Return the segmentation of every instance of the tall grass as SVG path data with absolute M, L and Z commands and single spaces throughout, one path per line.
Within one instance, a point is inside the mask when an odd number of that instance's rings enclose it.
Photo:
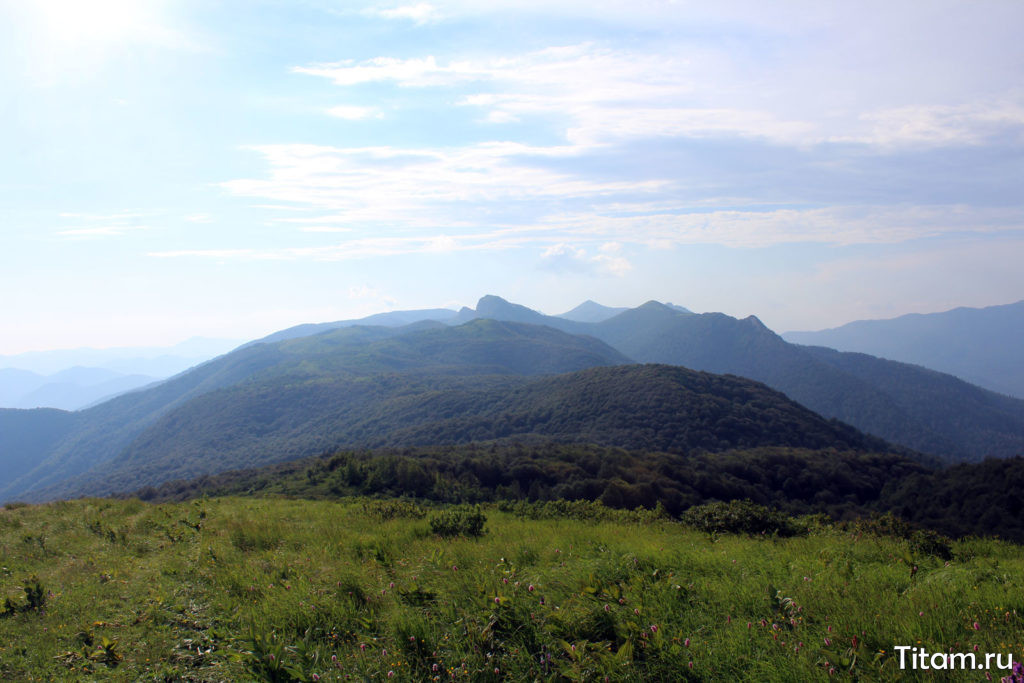
M 0 509 L 0 597 L 12 605 L 0 615 L 0 680 L 605 680 L 910 680 L 921 675 L 900 670 L 892 647 L 906 644 L 933 651 L 1023 653 L 1024 555 L 1019 547 L 987 539 L 952 543 L 952 560 L 927 553 L 910 539 L 811 524 L 796 536 L 709 534 L 652 514 L 564 511 L 486 508 L 483 536 L 439 535 L 430 522 L 441 517 L 410 504 L 229 498 L 170 505 L 92 500 Z M 941 672 L 940 680 L 979 680 L 984 672 Z

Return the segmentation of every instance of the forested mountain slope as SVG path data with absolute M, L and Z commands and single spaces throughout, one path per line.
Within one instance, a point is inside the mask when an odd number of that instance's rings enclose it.
M 631 365 L 594 368 L 564 375 L 541 377 L 479 375 L 383 374 L 317 381 L 304 377 L 277 376 L 208 393 L 167 414 L 139 436 L 122 453 L 75 480 L 41 492 L 46 497 L 101 494 L 158 484 L 167 480 L 292 459 L 336 448 L 447 444 L 540 437 L 566 443 L 588 443 L 673 453 L 712 452 L 738 448 L 775 447 L 886 451 L 891 447 L 846 425 L 825 419 L 758 383 L 736 377 L 720 376 L 665 365 Z
M 532 321 L 600 339 L 637 361 L 672 364 L 715 373 L 730 373 L 761 381 L 825 417 L 834 417 L 887 440 L 952 461 L 978 461 L 987 457 L 1009 457 L 1024 452 L 1024 401 L 1002 396 L 946 375 L 920 367 L 858 354 L 832 352 L 788 343 L 752 316 L 741 320 L 719 313 L 691 314 L 652 301 L 598 323 L 581 323 L 543 315 L 495 297 L 485 297 L 477 308 L 489 316 Z
M 274 343 L 248 345 L 152 388 L 117 398 L 94 408 L 74 414 L 74 427 L 49 442 L 40 436 L 29 439 L 14 435 L 31 433 L 37 423 L 24 411 L 11 411 L 10 420 L 17 422 L 22 415 L 28 422 L 12 431 L 0 432 L 0 459 L 34 464 L 31 469 L 5 468 L 0 476 L 0 500 L 25 495 L 34 490 L 59 488 L 59 482 L 79 475 L 120 455 L 146 428 L 177 407 L 217 390 L 238 387 L 237 394 L 251 395 L 255 387 L 274 387 L 281 392 L 265 397 L 271 403 L 287 401 L 287 387 L 308 383 L 328 392 L 345 392 L 346 381 L 379 373 L 408 372 L 481 375 L 561 373 L 594 366 L 626 363 L 629 359 L 596 339 L 570 336 L 555 329 L 480 319 L 459 327 L 449 327 L 436 323 L 420 323 L 402 328 L 351 327 Z M 234 410 L 215 410 L 218 415 L 237 415 L 236 433 L 262 418 Z

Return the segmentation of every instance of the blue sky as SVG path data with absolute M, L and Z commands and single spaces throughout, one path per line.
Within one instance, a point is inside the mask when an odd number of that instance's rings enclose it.
M 48 0 L 0 0 L 0 222 L 1 354 L 54 348 L 172 344 L 195 335 L 248 339 L 294 324 L 356 317 L 383 310 L 468 305 L 487 292 L 554 314 L 590 298 L 609 305 L 635 305 L 654 299 L 740 316 L 755 314 L 776 331 L 824 328 L 857 319 L 1006 303 L 1024 298 L 1024 42 L 1024 4 L 1017 2 L 655 2 L 423 2 Z

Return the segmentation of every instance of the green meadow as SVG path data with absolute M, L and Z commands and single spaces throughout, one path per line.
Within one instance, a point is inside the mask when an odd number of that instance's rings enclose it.
M 925 543 L 893 533 L 882 523 L 839 526 L 813 518 L 794 521 L 788 533 L 730 534 L 696 529 L 657 512 L 611 510 L 589 503 L 425 508 L 409 502 L 352 498 L 333 501 L 227 497 L 157 505 L 133 500 L 86 499 L 30 506 L 10 505 L 0 511 L 0 588 L 0 680 L 310 681 L 314 680 L 641 681 L 985 680 L 985 672 L 903 671 L 893 647 L 905 644 L 935 652 L 1023 653 L 1024 555 L 1019 546 L 991 539 Z M 1009 672 L 991 669 L 995 681 Z

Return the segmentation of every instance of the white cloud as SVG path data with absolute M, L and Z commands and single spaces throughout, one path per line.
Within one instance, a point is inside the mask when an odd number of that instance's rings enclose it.
M 407 20 L 412 21 L 417 24 L 423 24 L 439 20 L 442 16 L 434 5 L 424 2 L 413 4 L 400 6 L 389 8 L 372 8 L 366 11 L 367 14 L 393 20 Z
M 559 272 L 578 272 L 594 274 L 610 274 L 616 276 L 623 276 L 632 269 L 632 265 L 622 254 L 623 249 L 621 244 L 616 242 L 609 242 L 598 246 L 598 254 L 592 255 L 585 248 L 561 242 L 544 249 L 541 254 L 542 268 Z
M 574 148 L 528 146 L 511 143 L 485 143 L 466 147 L 405 149 L 388 147 L 342 148 L 311 145 L 268 145 L 255 147 L 271 167 L 266 179 L 238 179 L 221 184 L 232 194 L 301 204 L 338 212 L 336 219 L 351 224 L 387 222 L 412 227 L 465 224 L 474 209 L 499 202 L 506 203 L 559 202 L 567 198 L 604 197 L 653 193 L 667 186 L 666 180 L 600 180 L 538 166 L 535 157 L 557 158 L 576 155 Z M 307 222 L 330 223 L 322 216 L 309 218 Z
M 58 230 L 57 234 L 64 237 L 80 238 L 118 236 L 126 234 L 133 231 L 146 230 L 151 229 L 147 226 L 141 225 L 105 225 L 103 226 L 75 227 Z
M 403 88 L 445 87 L 467 90 L 458 103 L 484 110 L 484 120 L 499 124 L 539 117 L 560 121 L 567 141 L 580 146 L 647 137 L 741 137 L 799 146 L 841 141 L 885 148 L 902 145 L 931 146 L 980 144 L 995 133 L 1024 132 L 1024 95 L 1014 82 L 995 83 L 981 92 L 928 86 L 946 75 L 920 60 L 892 65 L 888 71 L 908 71 L 903 87 L 880 87 L 870 71 L 847 73 L 848 68 L 804 34 L 780 64 L 775 56 L 755 57 L 756 49 L 733 51 L 690 40 L 673 47 L 660 43 L 649 49 L 625 49 L 590 43 L 553 47 L 521 54 L 471 58 L 443 59 L 432 55 L 409 58 L 380 57 L 357 62 L 352 60 L 294 68 L 296 72 L 323 77 L 342 87 L 371 83 L 390 83 Z M 850 49 L 869 49 L 869 45 L 858 44 Z
M 60 218 L 73 220 L 76 225 L 66 225 L 57 229 L 56 234 L 61 237 L 77 239 L 121 236 L 132 232 L 152 230 L 152 226 L 141 223 L 142 219 L 151 215 L 131 210 L 123 210 L 110 213 L 62 212 L 58 214 Z

